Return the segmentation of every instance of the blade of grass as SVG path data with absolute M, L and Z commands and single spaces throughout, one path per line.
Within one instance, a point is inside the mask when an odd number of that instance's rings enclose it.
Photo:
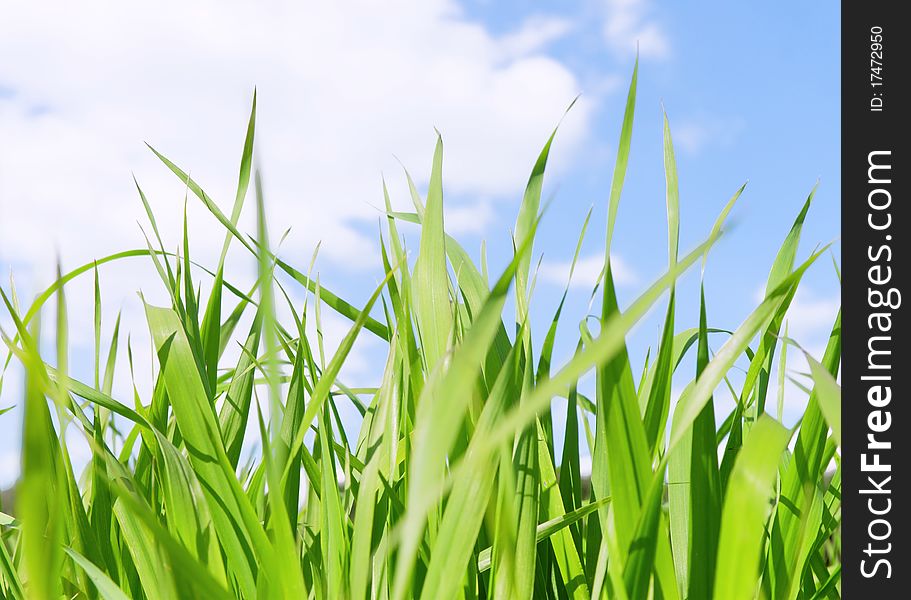
M 735 599 L 755 597 L 759 579 L 760 553 L 764 537 L 763 530 L 770 511 L 769 499 L 772 495 L 778 461 L 788 442 L 790 435 L 786 429 L 770 417 L 763 414 L 754 426 L 733 470 L 722 512 L 713 597 Z
M 445 242 L 443 230 L 442 161 L 442 138 L 438 135 L 434 155 L 426 206 L 422 222 L 419 254 L 414 266 L 413 283 L 422 292 L 414 296 L 414 309 L 421 340 L 423 356 L 428 370 L 434 369 L 446 352 L 451 334 L 453 315 L 450 303 L 449 289 L 450 285 L 446 262 Z

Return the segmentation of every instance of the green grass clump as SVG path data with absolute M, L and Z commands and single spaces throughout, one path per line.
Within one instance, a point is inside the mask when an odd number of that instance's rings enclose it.
M 664 135 L 669 261 L 667 272 L 620 312 L 610 264 L 611 241 L 628 161 L 636 94 L 634 70 L 609 197 L 605 269 L 593 295 L 601 304 L 596 318 L 566 316 L 561 299 L 547 331 L 533 331 L 528 318 L 534 281 L 531 259 L 550 140 L 535 163 L 515 224 L 513 260 L 493 281 L 443 229 L 442 144 L 438 139 L 425 199 L 410 185 L 414 212 L 393 212 L 387 195 L 387 231 L 379 242 L 385 277 L 364 306 L 350 304 L 271 252 L 258 176 L 251 170 L 255 108 L 250 118 L 234 205 L 228 216 L 184 171 L 156 152 L 226 230 L 223 251 L 200 293 L 186 233 L 179 254 L 166 252 L 142 189 L 153 235 L 147 249 L 112 255 L 61 276 L 29 306 L 20 306 L 12 289 L 0 290 L 16 329 L 3 333 L 10 357 L 24 366 L 22 475 L 12 516 L 1 515 L 0 595 L 10 598 L 492 598 L 771 599 L 839 597 L 840 445 L 839 389 L 840 321 L 835 321 L 825 354 L 801 383 L 810 395 L 798 427 L 789 430 L 767 412 L 769 382 L 787 376 L 772 363 L 790 341 L 782 330 L 786 313 L 804 273 L 823 250 L 797 261 L 798 239 L 812 196 L 805 201 L 771 268 L 764 298 L 734 331 L 713 328 L 702 291 L 698 328 L 675 329 L 675 280 L 707 258 L 742 187 L 726 205 L 705 240 L 685 255 L 678 252 L 679 211 L 674 150 L 666 119 Z M 119 330 L 102 349 L 98 273 L 104 264 L 138 256 L 151 258 L 170 297 L 170 305 L 144 307 L 157 358 L 151 397 L 112 398 Z M 64 284 L 80 276 L 95 276 L 95 379 L 90 384 L 68 376 Z M 379 338 L 386 351 L 383 375 L 373 388 L 349 389 L 338 375 L 359 335 Z M 665 296 L 668 300 L 660 344 L 641 374 L 634 374 L 624 340 L 632 327 Z M 258 278 L 252 289 L 240 290 L 225 279 L 225 260 L 231 243 L 241 245 L 258 259 Z M 320 312 L 329 308 L 350 320 L 350 330 L 331 357 L 323 349 Z M 562 367 L 552 363 L 559 321 L 581 324 L 576 354 Z M 57 308 L 56 359 L 43 358 L 38 346 L 41 310 L 55 299 Z M 74 472 L 63 431 L 80 431 L 92 449 L 92 460 L 81 475 Z M 236 227 L 252 178 L 259 230 L 249 237 Z M 687 353 L 694 354 L 696 368 L 676 404 L 672 404 L 671 379 Z M 403 222 L 420 224 L 420 246 L 411 265 L 397 227 Z M 364 416 L 356 439 L 347 438 L 338 408 L 347 402 Z M 716 423 L 713 393 L 728 388 L 736 402 L 728 418 Z M 552 427 L 553 399 L 565 398 L 565 430 Z M 284 291 L 288 284 L 307 288 L 308 302 L 296 307 Z M 594 370 L 594 397 L 579 393 L 579 379 Z M 261 452 L 247 460 L 241 451 L 251 430 Z M 590 490 L 579 463 L 591 455 Z M 287 301 L 290 319 L 279 321 L 276 306 Z M 241 348 L 236 362 L 225 359 L 228 346 Z M 746 366 L 745 376 L 729 378 L 735 366 Z M 709 333 L 724 344 L 710 352 Z

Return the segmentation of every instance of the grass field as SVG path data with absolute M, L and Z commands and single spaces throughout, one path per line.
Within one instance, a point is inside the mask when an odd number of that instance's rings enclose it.
M 0 595 L 9 598 L 457 598 L 782 599 L 839 598 L 840 446 L 840 318 L 835 322 L 823 357 L 808 357 L 809 373 L 786 373 L 783 354 L 803 350 L 786 335 L 785 316 L 804 274 L 828 249 L 798 259 L 798 244 L 812 193 L 798 214 L 780 216 L 790 228 L 770 269 L 764 297 L 739 326 L 729 331 L 711 322 L 712 298 L 701 297 L 698 328 L 676 328 L 675 281 L 683 272 L 703 268 L 743 187 L 719 207 L 719 218 L 702 243 L 682 254 L 678 248 L 679 214 L 676 165 L 670 129 L 665 119 L 664 144 L 669 259 L 666 272 L 620 312 L 609 258 L 633 129 L 637 74 L 633 70 L 608 201 L 606 268 L 593 294 L 596 317 L 566 314 L 560 301 L 549 328 L 534 331 L 529 318 L 534 286 L 533 243 L 542 212 L 541 193 L 550 140 L 532 170 L 513 230 L 514 256 L 503 272 L 489 274 L 443 228 L 442 140 L 437 143 L 425 198 L 411 185 L 414 212 L 393 212 L 387 196 L 386 232 L 377 246 L 386 273 L 367 304 L 356 307 L 321 286 L 308 265 L 290 265 L 272 253 L 258 173 L 252 168 L 255 104 L 249 122 L 234 203 L 228 212 L 168 158 L 156 153 L 225 230 L 221 260 L 204 271 L 193 265 L 187 232 L 179 253 L 166 251 L 148 202 L 137 183 L 151 231 L 148 249 L 108 256 L 65 274 L 27 305 L 7 286 L 0 291 L 15 328 L 4 332 L 4 347 L 24 368 L 22 473 L 15 505 L 0 516 Z M 144 308 L 157 356 L 154 390 L 149 397 L 112 398 L 112 387 L 117 355 L 121 334 L 102 341 L 99 275 L 105 264 L 140 254 L 153 261 L 171 304 Z M 95 277 L 95 379 L 79 382 L 67 373 L 66 282 Z M 359 336 L 383 340 L 385 368 L 372 388 L 349 388 L 338 376 Z M 625 341 L 630 328 L 653 308 L 665 309 L 663 332 L 641 371 L 634 374 Z M 789 377 L 808 393 L 799 425 L 789 430 L 771 415 L 780 399 L 769 392 Z M 228 249 L 233 243 L 258 258 L 258 277 L 252 289 L 239 289 L 225 278 Z M 329 309 L 350 320 L 350 330 L 334 353 L 325 352 L 320 315 Z M 75 472 L 62 430 L 80 431 L 93 451 L 84 472 Z M 558 323 L 564 331 L 579 331 L 577 351 L 565 365 L 552 360 Z M 42 316 L 56 313 L 56 356 L 43 356 L 38 342 Z M 246 197 L 255 200 L 259 227 L 253 236 L 237 230 Z M 346 435 L 338 407 L 352 405 L 363 417 L 356 439 Z M 407 255 L 398 228 L 401 223 L 420 224 L 420 248 Z M 696 364 L 679 399 L 672 397 L 672 378 L 680 364 Z M 566 409 L 564 430 L 553 427 L 551 407 L 556 397 Z M 308 300 L 300 307 L 291 302 L 286 285 L 306 287 Z M 591 371 L 596 375 L 592 398 L 578 391 L 578 381 Z M 248 458 L 242 450 L 252 431 L 262 452 Z M 734 410 L 716 422 L 715 393 Z M 590 490 L 579 463 L 591 456 Z M 236 362 L 225 359 L 237 345 L 243 346 Z

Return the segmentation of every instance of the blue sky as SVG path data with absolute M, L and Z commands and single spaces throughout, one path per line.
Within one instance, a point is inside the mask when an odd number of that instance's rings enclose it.
M 569 2 L 402 0 L 380 3 L 362 1 L 349 13 L 335 7 L 275 1 L 253 6 L 201 2 L 176 21 L 169 10 L 125 7 L 105 11 L 78 32 L 68 25 L 81 15 L 19 7 L 0 26 L 0 54 L 20 57 L 0 65 L 0 268 L 12 270 L 23 299 L 49 283 L 58 250 L 66 269 L 119 249 L 143 246 L 136 220 L 145 222 L 129 173 L 134 172 L 147 191 L 168 239 L 177 243 L 184 193 L 141 144 L 146 139 L 183 165 L 223 205 L 230 201 L 252 87 L 259 89 L 259 146 L 273 231 L 293 228 L 282 253 L 304 266 L 320 240 L 322 281 L 355 301 L 365 298 L 380 273 L 374 255 L 381 175 L 389 181 L 396 206 L 409 206 L 398 159 L 425 185 L 436 126 L 446 142 L 444 173 L 448 225 L 473 253 L 487 239 L 492 269 L 508 260 L 510 229 L 533 159 L 573 97 L 582 95 L 561 125 L 544 191 L 552 200 L 535 248 L 544 258 L 534 306 L 537 320 L 549 319 L 562 290 L 562 277 L 587 210 L 594 208 L 579 279 L 596 275 L 603 248 L 606 203 L 622 109 L 638 41 L 641 57 L 637 110 L 629 172 L 619 213 L 614 252 L 623 269 L 620 303 L 629 301 L 665 268 L 667 252 L 661 127 L 663 102 L 676 142 L 681 198 L 681 251 L 692 247 L 707 234 L 719 210 L 742 182 L 750 181 L 732 219 L 736 225 L 709 258 L 706 280 L 710 325 L 733 329 L 755 305 L 776 251 L 810 189 L 821 182 L 804 231 L 801 256 L 839 236 L 839 14 L 837 8 L 800 3 L 671 2 L 623 0 Z M 829 259 L 811 269 L 791 316 L 792 331 L 811 351 L 820 352 L 838 304 L 838 283 Z M 118 308 L 136 340 L 142 340 L 142 317 L 135 291 L 156 299 L 153 270 L 133 263 L 103 271 L 106 337 Z M 70 292 L 74 371 L 86 378 L 91 371 L 90 286 L 83 281 Z M 0 417 L 0 485 L 17 476 L 19 412 L 15 410 Z M 215 260 L 222 236 L 197 205 L 189 210 L 197 258 Z M 587 311 L 588 285 L 572 289 L 557 353 L 564 358 L 572 351 L 577 322 Z M 688 275 L 679 287 L 678 329 L 696 323 L 699 275 Z M 635 365 L 657 338 L 661 314 L 644 320 L 629 342 Z M 368 381 L 378 373 L 378 343 L 361 346 L 348 377 Z M 16 404 L 20 375 L 11 369 L 4 383 L 0 406 Z M 235 279 L 249 281 L 253 264 L 238 252 Z M 330 321 L 329 338 L 342 336 L 344 321 Z M 128 399 L 129 377 L 122 375 L 114 388 Z

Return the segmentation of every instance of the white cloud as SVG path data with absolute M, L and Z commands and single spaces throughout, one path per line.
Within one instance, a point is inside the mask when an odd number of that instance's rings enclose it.
M 0 452 L 0 489 L 6 489 L 16 482 L 20 472 L 21 464 L 21 460 L 18 448 Z
M 827 339 L 841 304 L 839 296 L 829 297 L 819 297 L 809 288 L 799 288 L 786 316 L 789 336 L 802 343 L 817 345 Z M 813 356 L 818 360 L 822 358 L 821 353 Z M 812 346 L 805 346 L 808 351 Z
M 507 55 L 513 57 L 520 57 L 542 49 L 548 44 L 568 34 L 572 29 L 572 23 L 564 19 L 549 17 L 536 16 L 526 20 L 520 29 L 514 33 L 508 34 L 500 41 Z
M 712 145 L 724 148 L 732 145 L 745 127 L 743 120 L 735 117 L 724 117 L 713 115 L 693 117 L 681 120 L 678 124 L 671 123 L 671 129 L 674 142 L 676 146 L 691 154 L 697 154 L 707 147 Z
M 50 264 L 55 244 L 67 259 L 79 261 L 118 249 L 142 244 L 133 221 L 144 217 L 129 175 L 134 170 L 146 189 L 168 239 L 177 246 L 183 187 L 140 143 L 146 139 L 188 169 L 224 207 L 231 202 L 244 125 L 253 86 L 259 89 L 258 142 L 274 228 L 294 227 L 286 248 L 307 254 L 320 239 L 324 258 L 353 267 L 372 264 L 373 236 L 361 234 L 358 223 L 376 218 L 368 205 L 380 203 L 380 173 L 387 170 L 396 202 L 407 204 L 394 152 L 420 181 L 425 180 L 436 125 L 446 141 L 445 178 L 448 191 L 489 196 L 517 195 L 545 137 L 581 86 L 569 68 L 542 53 L 547 44 L 569 31 L 565 20 L 540 17 L 528 21 L 514 33 L 495 35 L 468 19 L 448 0 L 379 2 L 364 0 L 343 8 L 331 3 L 198 3 L 190 7 L 174 2 L 149 6 L 59 7 L 51 12 L 28 4 L 9 9 L 0 28 L 0 54 L 20 57 L 0 65 L 0 127 L 4 142 L 0 152 L 0 255 L 5 262 Z M 586 133 L 591 104 L 583 97 L 560 131 L 561 156 L 566 160 Z M 199 256 L 215 255 L 222 235 L 218 226 L 192 201 L 190 214 Z
M 3 374 L 2 391 L 0 395 L 0 409 L 12 409 L 0 415 L 0 430 L 3 434 L 0 438 L 0 490 L 7 488 L 17 480 L 21 466 L 19 449 L 21 441 L 20 427 L 22 422 L 22 415 L 19 407 L 22 402 L 22 396 L 24 392 L 23 373 L 15 359 Z M 5 332 L 10 332 L 9 324 L 0 318 L 0 324 Z M 7 352 L 3 351 L 0 355 L 5 360 Z
M 581 477 L 591 477 L 592 469 L 592 459 L 591 455 L 587 451 L 587 449 L 583 449 L 580 453 L 579 460 L 579 469 Z
M 484 232 L 493 220 L 495 215 L 493 205 L 488 201 L 480 201 L 469 204 L 449 205 L 445 210 L 445 226 L 447 233 L 452 235 L 467 234 L 479 234 Z
M 660 59 L 668 56 L 670 49 L 670 43 L 662 26 L 652 16 L 649 0 L 607 0 L 604 34 L 608 43 L 614 50 L 624 54 L 634 54 L 637 48 L 641 56 Z
M 597 282 L 604 265 L 604 257 L 599 254 L 579 257 L 575 267 L 570 287 L 574 289 L 578 288 L 591 289 Z M 565 286 L 567 281 L 572 263 L 571 261 L 543 261 L 539 271 L 540 280 L 559 286 Z M 636 272 L 625 260 L 614 254 L 611 258 L 611 263 L 615 284 L 619 286 L 635 285 L 639 280 L 639 276 Z

